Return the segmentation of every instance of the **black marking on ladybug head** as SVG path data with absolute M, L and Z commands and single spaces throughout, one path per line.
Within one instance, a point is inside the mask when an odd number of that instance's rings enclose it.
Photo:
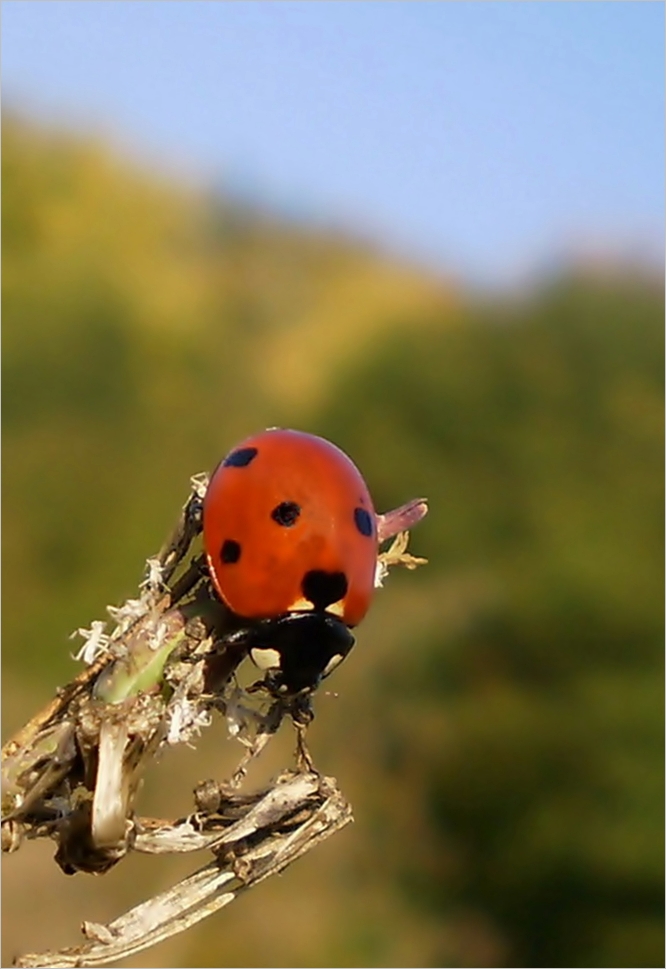
M 234 564 L 241 558 L 241 547 L 239 543 L 230 539 L 228 539 L 223 542 L 220 552 L 221 561 L 225 564 Z
M 356 527 L 361 534 L 366 537 L 371 537 L 373 533 L 373 524 L 372 517 L 366 509 L 357 506 L 354 511 L 354 519 Z
M 301 509 L 299 505 L 292 501 L 283 501 L 271 511 L 271 518 L 278 524 L 285 527 L 290 527 L 294 525 L 301 513 Z
M 223 467 L 245 467 L 251 463 L 257 455 L 258 451 L 257 447 L 247 447 L 238 449 L 230 453 L 223 461 Z
M 343 572 L 326 572 L 322 570 L 311 570 L 305 574 L 301 584 L 304 597 L 313 604 L 316 610 L 324 610 L 328 606 L 344 598 L 348 589 L 348 580 Z

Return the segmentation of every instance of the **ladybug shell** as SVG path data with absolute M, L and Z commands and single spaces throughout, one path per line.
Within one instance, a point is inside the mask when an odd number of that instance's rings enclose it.
M 319 437 L 293 430 L 271 429 L 249 438 L 233 449 L 214 471 L 204 499 L 203 520 L 204 545 L 212 578 L 219 595 L 234 613 L 245 618 L 271 618 L 293 611 L 319 610 L 336 614 L 347 626 L 356 626 L 367 612 L 373 592 L 378 547 L 376 517 L 370 493 L 357 467 L 339 448 Z

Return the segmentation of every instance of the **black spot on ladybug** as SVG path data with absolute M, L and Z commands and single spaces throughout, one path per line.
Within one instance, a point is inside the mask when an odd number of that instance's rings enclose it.
M 230 539 L 226 539 L 223 544 L 220 551 L 220 555 L 221 561 L 225 564 L 234 564 L 240 559 L 241 553 L 241 547 L 239 543 Z
M 258 453 L 258 449 L 254 447 L 247 447 L 238 449 L 230 453 L 223 461 L 223 467 L 245 467 L 251 463 Z
M 285 527 L 290 527 L 295 524 L 301 512 L 301 508 L 297 503 L 290 501 L 285 501 L 276 506 L 271 513 L 271 518 L 278 524 Z
M 354 511 L 354 519 L 357 529 L 363 536 L 370 537 L 373 533 L 373 524 L 371 516 L 365 508 L 357 507 Z
M 345 574 L 341 572 L 327 572 L 320 570 L 311 570 L 305 574 L 301 584 L 304 597 L 315 605 L 315 609 L 322 610 L 333 603 L 337 602 L 347 594 L 348 584 Z

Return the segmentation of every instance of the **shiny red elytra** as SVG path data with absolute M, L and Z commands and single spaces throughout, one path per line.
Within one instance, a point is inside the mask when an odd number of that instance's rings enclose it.
M 250 437 L 235 447 L 213 472 L 204 501 L 203 518 L 204 543 L 211 579 L 220 598 L 243 623 L 232 637 L 245 643 L 258 666 L 272 671 L 275 689 L 290 693 L 312 688 L 342 660 L 355 641 L 348 630 L 362 620 L 372 600 L 378 553 L 378 521 L 367 485 L 351 459 L 333 444 L 317 436 L 293 430 L 271 429 Z
M 369 491 L 357 467 L 338 447 L 319 437 L 297 431 L 276 429 L 263 432 L 243 441 L 222 461 L 211 478 L 204 504 L 204 542 L 210 570 L 217 592 L 233 612 L 247 619 L 270 618 L 292 611 L 324 610 L 335 614 L 349 626 L 357 625 L 368 610 L 373 592 L 377 553 L 376 517 Z

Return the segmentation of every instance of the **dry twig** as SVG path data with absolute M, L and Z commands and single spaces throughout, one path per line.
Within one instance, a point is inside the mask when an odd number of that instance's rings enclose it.
M 211 850 L 215 859 L 167 891 L 139 905 L 105 926 L 83 922 L 86 942 L 75 948 L 20 957 L 17 966 L 94 966 L 112 963 L 184 930 L 230 902 L 257 883 L 281 870 L 353 819 L 350 808 L 331 779 L 321 777 L 314 768 L 304 739 L 310 703 L 243 692 L 233 682 L 233 673 L 246 654 L 223 639 L 234 619 L 212 591 L 202 554 L 196 552 L 207 476 L 192 478 L 193 487 L 174 532 L 157 556 L 149 560 L 138 598 L 108 610 L 116 625 L 108 636 L 99 620 L 88 630 L 77 630 L 87 641 L 79 654 L 89 665 L 2 747 L 2 851 L 17 851 L 25 838 L 51 837 L 59 844 L 55 859 L 65 872 L 106 872 L 131 850 L 153 853 Z M 136 818 L 133 808 L 139 781 L 158 748 L 192 741 L 210 722 L 213 709 L 224 712 L 231 733 L 247 748 L 233 776 L 224 783 L 206 782 L 195 790 L 195 812 L 182 820 L 164 821 Z M 238 791 L 251 762 L 265 747 L 288 713 L 296 726 L 298 771 L 282 775 L 264 792 L 247 795 Z M 380 586 L 389 566 L 399 564 L 411 569 L 422 562 L 406 553 L 407 530 L 424 516 L 428 506 L 420 499 L 377 518 L 380 542 L 397 536 L 388 551 L 379 555 L 376 583 Z
M 22 956 L 15 964 L 26 967 L 64 967 L 108 965 L 183 931 L 230 903 L 246 891 L 266 878 L 278 873 L 352 820 L 351 809 L 337 789 L 334 781 L 315 774 L 297 774 L 279 779 L 248 811 L 246 815 L 221 831 L 214 832 L 216 821 L 211 817 L 204 819 L 209 831 L 197 832 L 193 817 L 177 824 L 156 823 L 152 830 L 139 833 L 135 847 L 140 850 L 164 850 L 166 841 L 174 851 L 179 842 L 182 850 L 195 850 L 201 846 L 215 849 L 217 858 L 169 890 L 137 906 L 107 925 L 84 923 L 82 930 L 88 941 L 77 947 Z

